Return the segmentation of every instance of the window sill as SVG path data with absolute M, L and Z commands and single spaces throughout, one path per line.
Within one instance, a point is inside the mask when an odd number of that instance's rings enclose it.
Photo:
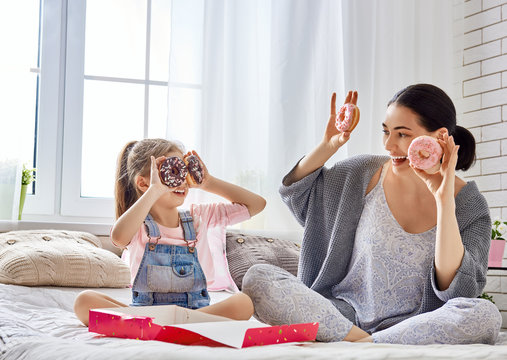
M 91 233 L 98 236 L 108 236 L 110 232 L 111 226 L 110 224 L 91 223 L 79 222 L 64 222 L 38 221 L 22 220 L 18 221 L 14 220 L 0 220 L 0 232 L 5 232 L 17 230 L 28 230 L 51 229 L 59 230 L 82 231 Z

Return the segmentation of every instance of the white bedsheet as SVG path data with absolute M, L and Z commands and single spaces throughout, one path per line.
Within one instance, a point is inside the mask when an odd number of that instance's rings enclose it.
M 335 343 L 312 343 L 276 345 L 236 349 L 222 347 L 184 346 L 155 341 L 143 341 L 101 337 L 89 332 L 75 317 L 72 308 L 75 296 L 84 289 L 40 287 L 26 287 L 0 284 L 0 359 L 151 359 L 277 359 L 394 359 L 411 358 L 454 359 L 507 359 L 507 333 L 501 333 L 495 346 L 483 345 L 440 345 L 410 346 L 343 342 Z M 117 299 L 128 304 L 130 300 L 130 289 L 99 289 Z M 212 293 L 212 298 L 215 302 L 229 295 L 225 293 Z

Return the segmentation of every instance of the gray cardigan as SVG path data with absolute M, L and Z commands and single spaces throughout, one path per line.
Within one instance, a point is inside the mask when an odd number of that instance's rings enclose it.
M 373 175 L 390 158 L 386 156 L 368 155 L 359 155 L 337 163 L 330 168 L 321 167 L 301 180 L 288 186 L 282 185 L 280 189 L 281 197 L 304 229 L 298 273 L 298 277 L 309 287 L 332 300 L 331 288 L 342 280 L 346 274 L 353 249 L 356 229 L 363 209 L 366 189 Z M 440 291 L 436 283 L 434 266 L 428 273 L 420 307 L 416 312 L 385 320 L 376 330 L 391 326 L 409 317 L 439 308 L 449 299 L 457 297 L 476 297 L 480 295 L 485 285 L 490 242 L 491 222 L 487 203 L 474 182 L 468 182 L 456 196 L 456 215 L 465 252 L 461 265 L 448 289 Z

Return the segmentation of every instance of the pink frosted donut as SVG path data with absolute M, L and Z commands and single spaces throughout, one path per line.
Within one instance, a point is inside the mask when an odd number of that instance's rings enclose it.
M 336 127 L 340 132 L 351 131 L 355 128 L 359 120 L 359 108 L 355 105 L 351 103 L 346 103 L 339 109 L 335 124 Z M 343 115 L 343 119 L 341 119 L 341 115 Z
M 411 164 L 416 168 L 423 170 L 434 170 L 434 172 L 439 169 L 440 164 L 440 160 L 442 156 L 443 151 L 441 146 L 434 137 L 427 136 L 419 136 L 412 141 L 408 149 L 408 157 Z
M 188 170 L 183 160 L 175 156 L 167 158 L 160 164 L 159 169 L 161 179 L 167 186 L 172 187 L 177 187 L 181 185 L 185 180 L 188 173 Z

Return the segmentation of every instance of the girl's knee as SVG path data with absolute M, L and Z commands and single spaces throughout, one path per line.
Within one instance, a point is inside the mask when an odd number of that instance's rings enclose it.
M 238 315 L 234 318 L 237 320 L 249 320 L 253 316 L 254 312 L 254 306 L 251 298 L 246 294 L 241 292 L 234 295 L 233 312 Z
M 97 305 L 104 296 L 100 293 L 92 290 L 85 290 L 78 294 L 74 302 L 73 308 L 75 313 L 78 318 L 83 324 L 87 326 L 88 322 L 89 310 L 92 308 L 97 307 Z
M 80 292 L 77 296 L 74 302 L 74 308 L 79 307 L 81 307 L 87 304 L 91 304 L 97 300 L 98 299 L 102 297 L 102 294 L 92 290 L 87 290 Z
M 85 290 L 78 294 L 74 302 L 73 308 L 76 315 L 79 320 L 86 326 L 88 326 L 89 315 L 89 309 L 91 308 L 91 304 L 93 303 L 92 299 L 96 296 L 93 291 L 89 290 Z

